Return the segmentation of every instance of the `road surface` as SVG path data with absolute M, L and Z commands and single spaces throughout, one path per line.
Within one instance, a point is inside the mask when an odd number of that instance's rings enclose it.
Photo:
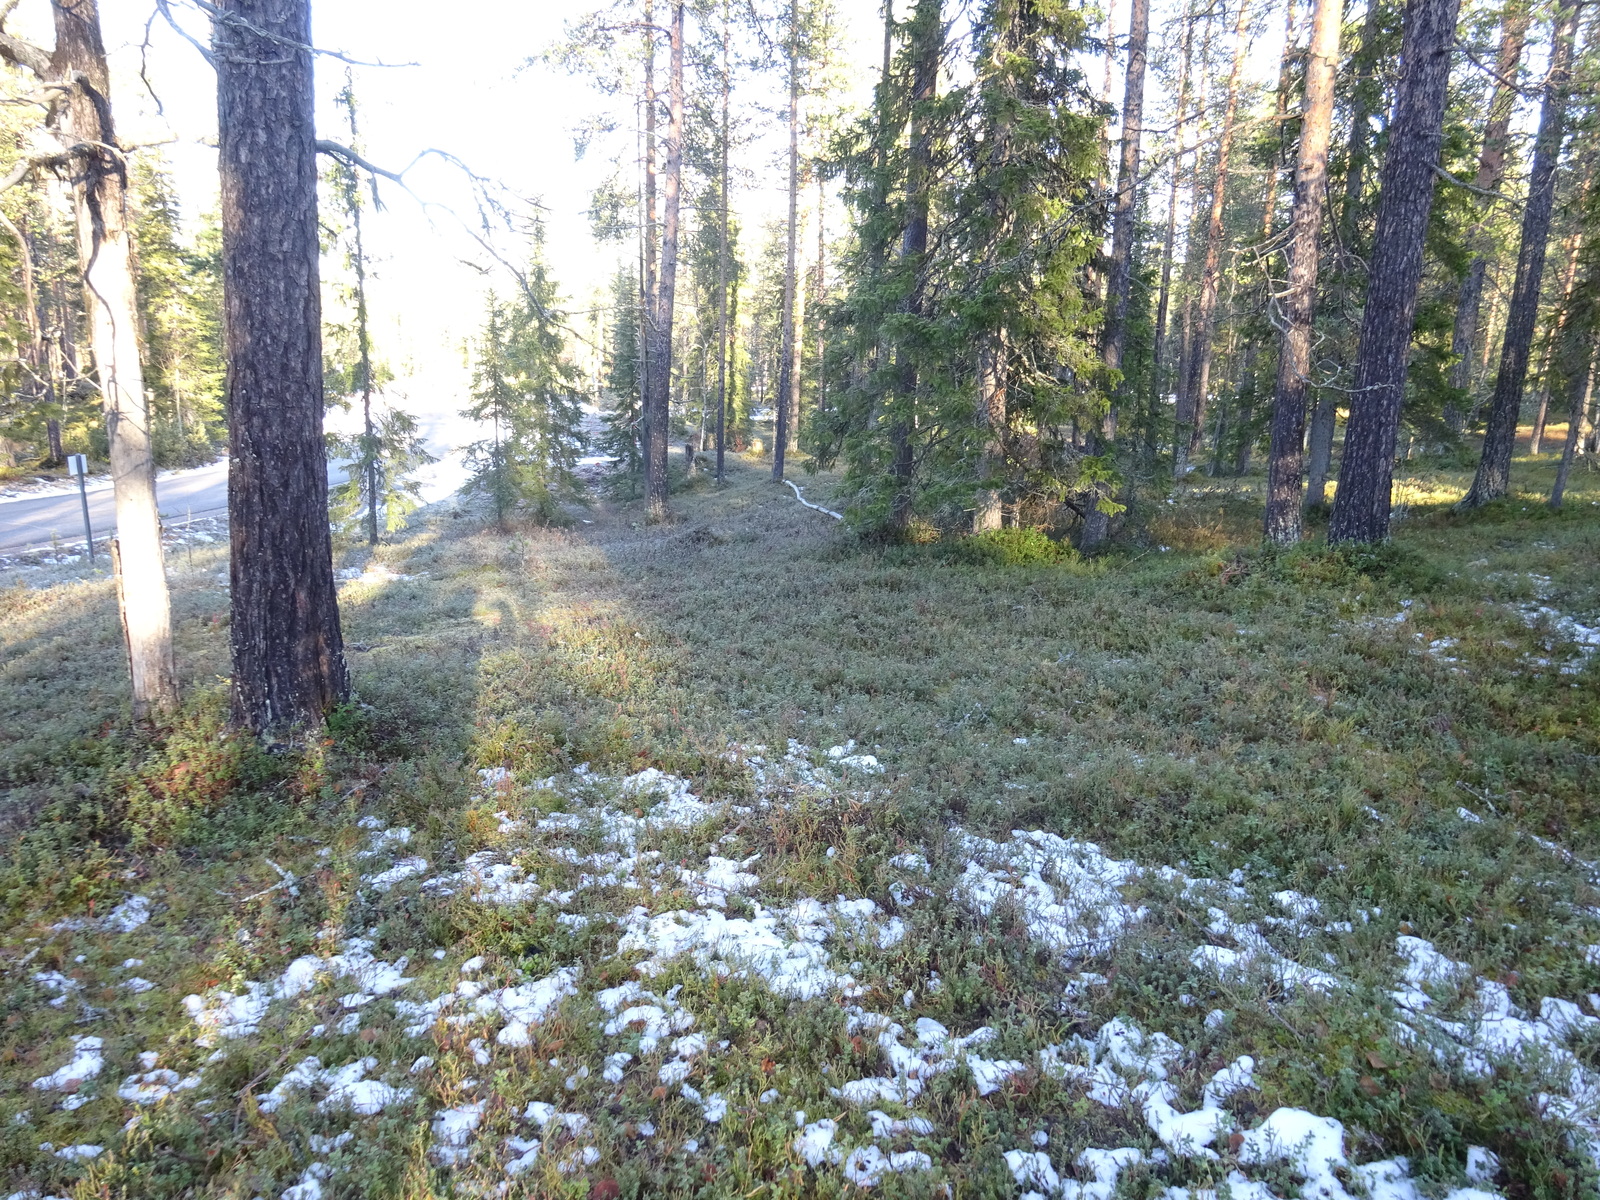
M 0 501 L 0 550 L 14 551 L 51 544 L 52 536 L 64 543 L 83 541 L 83 518 L 79 493 L 74 490 Z M 169 525 L 184 520 L 188 515 L 203 516 L 227 511 L 227 461 L 223 460 L 203 467 L 167 473 L 156 484 L 161 515 Z M 109 536 L 115 530 L 113 495 L 109 482 L 90 487 L 88 498 L 91 522 L 96 537 Z

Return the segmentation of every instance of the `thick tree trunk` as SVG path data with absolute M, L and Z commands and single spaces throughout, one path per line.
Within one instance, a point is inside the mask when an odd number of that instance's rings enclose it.
M 1327 185 L 1327 165 L 1342 18 L 1342 0 L 1316 0 L 1306 71 L 1300 147 L 1297 160 L 1289 249 L 1289 279 L 1282 307 L 1286 326 L 1281 342 L 1275 391 L 1264 527 L 1266 539 L 1280 545 L 1293 545 L 1301 539 L 1301 490 L 1305 429 L 1322 218 Z
M 1250 42 L 1245 33 L 1250 5 L 1240 0 L 1234 35 L 1234 51 L 1215 166 L 1194 335 L 1196 340 L 1185 405 L 1187 417 L 1185 460 L 1199 448 L 1203 434 L 1214 351 L 1213 341 L 1218 307 L 1222 246 L 1224 238 L 1223 213 L 1232 143 L 1235 131 L 1240 78 Z
M 317 181 L 309 0 L 221 0 L 212 35 L 216 52 L 230 467 L 232 699 L 235 723 L 264 734 L 320 724 L 328 710 L 348 697 L 349 688 L 332 566 L 324 438 Z
M 1459 0 L 1408 0 L 1405 12 L 1400 72 L 1380 186 L 1374 245 L 1382 247 L 1369 272 L 1350 415 L 1329 542 L 1380 542 L 1388 537 L 1394 452 L 1423 261 L 1423 247 L 1432 203 Z
M 922 260 L 927 248 L 932 162 L 932 136 L 928 108 L 936 97 L 943 42 L 941 0 L 918 0 L 913 17 L 914 58 L 906 197 L 906 222 L 901 241 L 901 257 L 911 277 L 902 310 L 913 318 L 921 314 L 923 297 Z M 898 375 L 899 409 L 890 432 L 892 455 L 890 468 L 894 489 L 888 522 L 892 531 L 902 534 L 909 526 L 912 513 L 915 459 L 912 441 L 918 380 L 916 357 L 902 346 Z
M 789 9 L 788 210 L 786 241 L 786 260 L 781 319 L 781 345 L 776 403 L 772 477 L 776 482 L 783 479 L 791 418 L 798 414 L 801 339 L 797 330 L 799 301 L 798 262 L 800 169 L 799 160 L 799 73 L 800 67 L 799 16 L 792 1 Z
M 1486 191 L 1497 191 L 1503 177 L 1510 122 L 1516 102 L 1515 78 L 1520 64 L 1529 18 L 1528 0 L 1509 0 L 1503 13 L 1495 79 L 1482 142 L 1475 186 Z M 1452 335 L 1452 353 L 1455 359 L 1449 378 L 1450 385 L 1464 393 L 1472 384 L 1471 358 L 1478 327 L 1483 289 L 1492 246 L 1486 230 L 1487 212 L 1471 232 L 1474 255 L 1460 289 Z M 1445 412 L 1446 421 L 1457 434 L 1462 431 L 1466 414 L 1453 403 Z
M 662 191 L 662 228 L 660 265 L 648 328 L 650 345 L 645 409 L 646 441 L 647 520 L 658 522 L 668 520 L 668 441 L 672 371 L 672 338 L 678 254 L 684 118 L 684 4 L 679 0 L 672 7 L 668 93 L 668 123 Z
M 1568 0 L 1556 11 L 1552 32 L 1552 51 L 1523 217 L 1516 274 L 1507 315 L 1501 357 L 1479 466 L 1472 486 L 1462 503 L 1464 509 L 1480 506 L 1507 493 L 1515 438 L 1539 302 L 1554 195 L 1557 168 L 1564 140 L 1567 96 L 1580 3 Z
M 140 359 L 137 298 L 126 192 L 126 166 L 112 125 L 109 76 L 95 0 L 54 0 L 56 46 L 50 62 L 50 78 L 73 81 L 65 106 L 63 132 L 69 141 L 88 148 L 74 154 L 72 177 L 78 248 L 97 374 L 107 423 L 117 529 L 120 598 L 131 673 L 134 716 L 173 710 L 179 698 L 172 648 L 170 596 L 164 566 L 150 435 L 150 421 Z

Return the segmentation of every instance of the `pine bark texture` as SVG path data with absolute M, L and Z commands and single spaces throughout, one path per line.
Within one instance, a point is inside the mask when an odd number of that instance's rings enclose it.
M 1432 203 L 1459 0 L 1409 0 L 1405 9 L 1400 72 L 1382 171 L 1372 259 L 1365 299 L 1355 378 L 1335 506 L 1328 534 L 1330 543 L 1383 541 L 1389 533 L 1394 452 L 1423 262 L 1423 247 Z
M 1552 28 L 1552 51 L 1523 216 L 1516 273 L 1507 314 L 1501 356 L 1479 465 L 1471 488 L 1461 503 L 1464 508 L 1478 507 L 1504 495 L 1509 489 L 1511 461 L 1540 298 L 1559 159 L 1565 135 L 1566 103 L 1580 3 L 1568 0 L 1557 11 Z
M 234 722 L 263 735 L 320 725 L 327 711 L 350 694 L 331 558 L 325 452 L 314 107 L 308 0 L 221 0 L 212 35 L 217 69 L 230 466 L 232 701 Z
M 1301 539 L 1303 452 L 1312 350 L 1314 309 L 1319 262 L 1319 243 L 1327 184 L 1327 167 L 1342 16 L 1342 0 L 1317 0 L 1306 66 L 1301 138 L 1296 167 L 1289 247 L 1289 279 L 1282 307 L 1286 327 L 1282 337 L 1275 391 L 1265 514 L 1265 535 L 1273 544 L 1292 545 Z
M 134 716 L 173 710 L 179 701 L 172 647 L 170 600 L 155 491 L 150 422 L 140 360 L 139 322 L 127 194 L 126 166 L 112 122 L 109 78 L 96 0 L 54 0 L 55 45 L 48 72 L 51 79 L 73 81 L 65 103 L 63 133 L 74 148 L 71 167 L 79 259 L 97 373 L 107 425 L 120 567 L 118 592 L 129 658 Z

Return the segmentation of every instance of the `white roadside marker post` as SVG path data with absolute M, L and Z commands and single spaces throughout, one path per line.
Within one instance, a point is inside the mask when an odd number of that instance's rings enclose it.
M 86 493 L 87 460 L 85 455 L 74 454 L 67 457 L 69 473 L 78 479 L 79 485 L 87 548 L 91 569 L 95 563 L 92 527 Z

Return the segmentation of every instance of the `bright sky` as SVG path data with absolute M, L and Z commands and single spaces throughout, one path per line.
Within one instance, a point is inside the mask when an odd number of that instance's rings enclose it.
M 613 171 L 617 152 L 632 154 L 628 133 L 575 159 L 572 132 L 594 114 L 615 104 L 582 81 L 534 60 L 562 36 L 563 25 L 595 7 L 594 0 L 426 0 L 313 0 L 315 44 L 359 59 L 416 66 L 353 67 L 367 157 L 397 170 L 430 146 L 450 151 L 480 174 L 500 180 L 515 194 L 540 199 L 548 225 L 548 259 L 573 311 L 586 309 L 633 247 L 601 246 L 591 240 L 586 212 L 591 191 Z M 510 280 L 496 271 L 450 213 L 473 220 L 473 203 L 457 171 L 437 161 L 420 165 L 408 178 L 418 196 L 438 206 L 426 211 L 394 185 L 383 184 L 388 208 L 367 226 L 375 276 L 371 296 L 376 338 L 399 376 L 394 390 L 446 442 L 464 440 L 459 428 L 446 432 L 469 387 L 463 344 L 480 324 L 485 287 L 510 291 Z M 113 73 L 119 131 L 125 143 L 163 141 L 189 216 L 215 204 L 215 86 L 213 73 L 197 51 L 154 15 L 154 0 L 102 0 L 102 17 Z M 780 78 L 748 78 L 737 100 L 738 127 L 755 140 L 743 150 L 743 186 L 736 185 L 735 203 L 743 215 L 747 250 L 758 250 L 763 224 L 783 213 L 784 143 L 775 123 L 784 98 Z M 881 0 L 839 0 L 844 58 L 841 78 L 856 102 L 868 101 L 881 57 Z M 320 134 L 345 140 L 343 115 L 332 102 L 345 80 L 346 64 L 325 56 L 317 62 Z M 8 27 L 47 46 L 51 41 L 47 0 L 24 0 Z M 1251 48 L 1251 69 L 1260 78 L 1275 75 L 1282 17 Z M 186 0 L 172 0 L 173 14 L 202 42 L 209 40 L 206 18 Z M 1128 0 L 1110 0 L 1117 33 L 1126 34 Z M 1152 53 L 1160 54 L 1160 25 L 1168 5 L 1157 0 Z M 1088 64 L 1089 81 L 1098 88 L 1103 67 Z M 1120 72 L 1112 91 L 1120 102 Z

